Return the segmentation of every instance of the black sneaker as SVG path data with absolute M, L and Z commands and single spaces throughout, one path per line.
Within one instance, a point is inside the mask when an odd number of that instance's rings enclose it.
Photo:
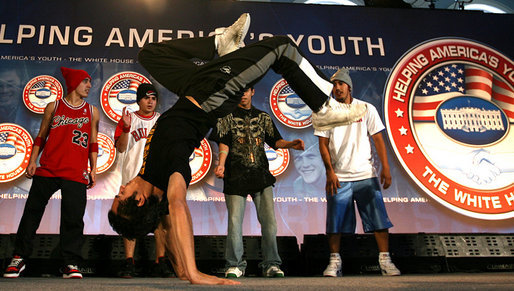
M 77 266 L 78 265 L 66 265 L 62 270 L 64 280 L 65 279 L 82 279 L 83 277 L 80 271 Z
M 26 264 L 25 266 L 25 261 L 19 256 L 14 256 L 11 261 L 3 275 L 4 278 L 15 278 L 19 277 L 21 273 L 25 270 Z
M 135 263 L 133 258 L 127 258 L 125 261 L 124 265 L 123 265 L 121 270 L 118 272 L 118 276 L 122 278 L 125 278 L 129 279 L 134 277 L 135 275 Z
M 158 263 L 154 263 L 152 270 L 152 277 L 156 277 L 169 278 L 174 277 L 174 274 L 171 269 L 167 259 L 166 257 L 159 257 L 158 259 Z

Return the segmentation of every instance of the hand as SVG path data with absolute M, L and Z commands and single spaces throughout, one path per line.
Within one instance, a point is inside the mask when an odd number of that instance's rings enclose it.
M 27 178 L 31 179 L 35 173 L 37 166 L 35 162 L 34 161 L 30 161 L 28 165 L 25 173 Z
M 129 127 L 131 124 L 131 116 L 127 108 L 128 107 L 124 107 L 122 111 L 122 116 L 121 118 L 123 122 L 124 126 L 125 127 Z
M 383 189 L 386 189 L 390 187 L 392 180 L 392 178 L 389 170 L 385 169 L 382 169 L 380 179 L 380 181 L 383 187 Z
M 331 195 L 332 196 L 336 194 L 337 194 L 337 189 L 340 188 L 341 188 L 341 186 L 335 173 L 333 171 L 329 173 L 327 173 L 326 190 L 327 195 Z
M 215 173 L 216 177 L 220 178 L 224 178 L 224 173 L 225 167 L 220 165 L 215 168 Z
M 304 150 L 305 148 L 304 141 L 300 139 L 296 139 L 292 141 L 291 142 L 291 148 L 295 149 L 296 150 Z
M 89 175 L 89 184 L 87 185 L 87 189 L 93 188 L 96 184 L 96 171 L 92 171 Z

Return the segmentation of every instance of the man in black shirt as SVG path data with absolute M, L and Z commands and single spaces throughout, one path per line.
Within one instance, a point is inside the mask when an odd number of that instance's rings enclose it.
M 219 119 L 211 138 L 219 143 L 219 164 L 215 170 L 216 177 L 224 179 L 224 191 L 228 214 L 228 232 L 225 252 L 226 268 L 225 276 L 235 278 L 243 276 L 247 265 L 246 261 L 242 259 L 243 252 L 242 229 L 247 194 L 251 195 L 256 208 L 258 219 L 261 224 L 263 261 L 259 265 L 265 277 L 284 277 L 284 273 L 280 268 L 281 261 L 278 251 L 276 238 L 277 226 L 275 217 L 272 186 L 276 180 L 269 170 L 269 166 L 264 147 L 265 142 L 275 149 L 282 148 L 304 149 L 304 144 L 302 140 L 286 141 L 281 137 L 270 116 L 266 113 L 257 109 L 250 104 L 255 91 L 251 86 L 245 92 L 238 106 L 231 114 Z

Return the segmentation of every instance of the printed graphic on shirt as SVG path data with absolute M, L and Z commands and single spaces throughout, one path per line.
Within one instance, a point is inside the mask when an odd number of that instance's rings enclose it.
M 295 92 L 294 92 L 285 79 L 281 79 L 272 87 L 269 100 L 272 113 L 282 124 L 292 128 L 305 128 L 311 125 L 311 119 L 312 111 Z
M 109 78 L 105 83 L 101 91 L 100 101 L 102 109 L 105 113 L 112 121 L 117 122 L 121 119 L 123 107 L 128 107 L 129 112 L 134 112 L 140 109 L 136 102 L 136 97 L 137 89 L 141 83 L 151 83 L 149 79 L 136 72 L 126 71 L 124 72 L 118 73 Z
M 387 131 L 396 155 L 409 175 L 426 193 L 446 207 L 464 215 L 489 220 L 514 218 L 514 133 L 510 128 L 514 123 L 514 64 L 512 60 L 489 46 L 471 40 L 451 38 L 441 38 L 422 43 L 407 52 L 397 63 L 389 77 L 385 91 L 384 111 Z
M 41 75 L 31 79 L 25 86 L 23 92 L 23 102 L 28 109 L 33 112 L 39 114 L 43 114 L 45 108 L 49 103 L 62 98 L 63 96 L 63 88 L 61 84 L 55 77 L 47 75 Z
M 24 173 L 28 165 L 33 145 L 33 141 L 27 130 L 18 125 L 10 123 L 0 123 L 0 183 L 8 182 L 16 179 Z

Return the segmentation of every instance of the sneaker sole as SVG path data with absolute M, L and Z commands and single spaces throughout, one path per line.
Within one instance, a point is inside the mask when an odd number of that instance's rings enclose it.
M 66 275 L 68 274 L 63 274 L 63 279 L 81 279 L 84 277 L 80 274 L 72 274 Z
M 25 264 L 20 270 L 18 273 L 4 273 L 3 276 L 5 278 L 18 278 L 25 269 Z
M 243 24 L 243 28 L 239 37 L 240 37 L 239 43 L 238 44 L 239 48 L 243 47 L 244 45 L 244 39 L 249 29 L 251 21 L 251 18 L 249 13 L 247 13 L 247 17 L 244 26 Z

